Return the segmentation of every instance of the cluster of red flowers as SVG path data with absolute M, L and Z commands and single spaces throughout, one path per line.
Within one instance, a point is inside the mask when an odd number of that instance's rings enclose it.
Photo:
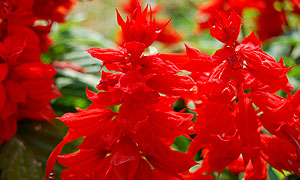
M 159 179 L 163 177 L 179 177 L 179 173 L 186 171 L 191 167 L 196 164 L 193 158 L 184 153 L 171 150 L 170 146 L 177 136 L 192 134 L 191 129 L 193 125 L 191 121 L 194 115 L 186 113 L 172 111 L 172 104 L 177 99 L 172 96 L 185 96 L 193 93 L 192 89 L 196 84 L 189 76 L 174 75 L 180 72 L 178 68 L 158 55 L 143 55 L 144 50 L 154 42 L 163 29 L 159 29 L 147 7 L 143 12 L 140 6 L 128 17 L 126 23 L 118 12 L 118 23 L 121 27 L 124 41 L 124 45 L 115 50 L 111 49 L 92 48 L 87 51 L 94 57 L 103 61 L 104 66 L 109 70 L 119 72 L 115 73 L 102 72 L 102 77 L 98 87 L 100 93 L 87 92 L 88 98 L 93 102 L 89 108 L 75 113 L 68 113 L 60 118 L 69 128 L 68 134 L 52 153 L 49 159 L 46 170 L 46 179 L 48 179 L 56 160 L 63 166 L 68 167 L 61 175 L 62 179 Z M 83 136 L 86 136 L 79 147 L 79 151 L 66 155 L 58 155 L 66 143 Z M 107 107 L 120 105 L 119 111 L 115 112 Z
M 294 13 L 300 16 L 300 6 L 299 8 L 300 0 L 288 0 L 288 2 L 283 0 L 212 0 L 207 2 L 200 5 L 198 13 L 198 20 L 199 30 L 208 29 L 210 21 L 214 20 L 213 16 L 217 16 L 216 10 L 220 11 L 228 17 L 233 10 L 237 12 L 242 17 L 244 10 L 250 8 L 255 10 L 259 12 L 259 14 L 255 21 L 257 25 L 257 33 L 260 40 L 264 41 L 273 37 L 283 34 L 284 28 L 288 26 L 287 17 L 287 13 Z M 286 8 L 286 3 L 290 3 L 290 8 Z
M 2 0 L 0 3 L 0 133 L 0 146 L 5 140 L 9 140 L 16 132 L 17 126 L 17 121 L 24 118 L 49 121 L 55 117 L 52 109 L 49 104 L 52 99 L 58 97 L 60 94 L 54 85 L 54 81 L 53 77 L 57 71 L 50 65 L 42 63 L 40 57 L 42 52 L 46 51 L 48 47 L 51 43 L 51 39 L 49 39 L 48 34 L 54 21 L 63 22 L 66 13 L 74 3 L 72 0 Z
M 234 10 L 228 15 L 223 12 L 219 12 L 210 23 L 210 34 L 225 45 L 213 55 L 206 54 L 186 45 L 186 54 L 162 54 L 146 55 L 145 51 L 160 35 L 169 22 L 165 23 L 160 28 L 152 17 L 152 11 L 148 12 L 148 6 L 142 11 L 139 4 L 125 22 L 117 11 L 117 20 L 122 30 L 123 42 L 118 49 L 110 49 L 92 48 L 87 50 L 93 57 L 103 61 L 103 65 L 107 69 L 116 73 L 102 71 L 101 80 L 97 87 L 100 92 L 96 93 L 87 90 L 87 96 L 92 102 L 90 107 L 77 113 L 68 113 L 58 119 L 65 123 L 69 127 L 69 131 L 63 140 L 55 149 L 49 157 L 46 170 L 46 179 L 49 179 L 56 161 L 67 168 L 61 174 L 61 179 L 157 179 L 168 180 L 185 179 L 190 180 L 197 179 L 210 180 L 214 178 L 208 174 L 217 171 L 221 172 L 226 166 L 235 173 L 245 172 L 245 180 L 262 180 L 267 178 L 267 163 L 280 171 L 285 170 L 298 174 L 300 167 L 300 122 L 300 92 L 290 94 L 294 89 L 289 83 L 286 75 L 291 68 L 286 67 L 282 59 L 277 62 L 261 50 L 261 43 L 254 33 L 239 42 L 237 41 L 240 31 L 242 21 L 240 16 Z M 179 97 L 186 98 L 195 104 L 197 115 L 196 123 L 192 123 L 193 114 L 172 111 L 173 104 Z M 195 135 L 186 154 L 175 151 L 170 148 L 176 137 Z M 59 155 L 63 147 L 68 143 L 81 137 L 85 137 L 75 153 Z M 203 160 L 200 167 L 194 172 L 189 172 L 190 168 L 197 163 L 192 159 L 200 149 Z M 178 75 L 180 69 L 190 71 L 192 77 Z M 280 90 L 287 94 L 286 99 L 275 94 Z
M 290 69 L 285 66 L 282 59 L 278 62 L 261 50 L 261 44 L 254 32 L 239 43 L 237 39 L 240 32 L 241 18 L 234 10 L 228 18 L 220 12 L 215 18 L 215 23 L 210 26 L 210 34 L 225 45 L 212 56 L 203 53 L 186 45 L 186 52 L 180 60 L 187 56 L 185 63 L 181 62 L 178 67 L 191 71 L 191 76 L 197 83 L 197 94 L 192 98 L 196 104 L 197 120 L 194 126 L 197 133 L 188 150 L 188 154 L 194 156 L 196 152 L 202 149 L 203 162 L 197 173 L 221 171 L 227 166 L 234 172 L 245 171 L 245 179 L 267 179 L 267 163 L 280 171 L 285 170 L 298 174 L 300 166 L 300 130 L 299 126 L 300 110 L 300 95 L 299 91 L 293 95 L 290 94 L 293 88 L 289 83 L 286 74 Z M 278 90 L 282 90 L 289 95 L 286 99 L 275 94 Z M 168 55 L 170 60 L 175 62 L 178 55 Z

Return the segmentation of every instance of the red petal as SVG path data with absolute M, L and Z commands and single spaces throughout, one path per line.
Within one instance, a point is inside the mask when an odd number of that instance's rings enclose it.
M 257 37 L 253 31 L 252 33 L 241 41 L 241 45 L 245 46 L 245 48 L 249 50 L 252 49 L 252 50 L 257 49 L 261 49 L 261 43 L 259 39 Z
M 120 78 L 119 83 L 120 89 L 126 93 L 131 94 L 133 94 L 139 91 L 143 91 L 144 90 L 146 86 L 145 84 L 145 80 L 143 75 L 137 71 L 129 71 Z
M 91 49 L 85 50 L 90 54 L 95 58 L 96 58 L 104 62 L 105 63 L 121 62 L 125 62 L 127 61 L 126 58 L 127 57 L 125 53 L 119 50 L 109 49 L 93 48 L 89 48 Z
M 146 82 L 149 87 L 161 93 L 172 95 L 182 96 L 190 94 L 193 92 L 192 89 L 195 84 L 195 83 L 191 78 L 187 76 L 167 75 L 157 75 L 153 77 Z
M 6 80 L 5 83 L 5 87 L 7 90 L 8 97 L 13 101 L 17 103 L 25 103 L 26 101 L 26 92 L 25 90 L 21 85 L 14 81 L 8 80 Z
M 120 107 L 119 112 L 119 114 L 118 121 L 122 127 L 126 128 L 131 132 L 136 133 L 140 128 L 142 126 L 146 123 L 149 117 L 147 112 L 144 106 L 140 104 L 133 104 L 125 103 Z
M 91 164 L 96 165 L 97 161 L 99 161 L 106 157 L 107 152 L 105 150 L 99 149 L 89 149 L 87 150 L 83 149 L 80 150 L 74 153 L 63 155 L 59 155 L 57 158 L 58 163 L 59 163 L 65 167 L 72 167 L 77 166 L 82 167 L 86 167 L 86 165 Z
M 180 72 L 180 71 L 173 63 L 169 62 L 169 59 L 167 59 L 161 54 L 158 55 L 146 56 L 145 61 L 143 64 L 143 68 L 141 70 L 142 73 L 145 74 L 157 73 L 158 74 L 174 74 Z M 164 55 L 166 55 L 165 53 Z
M 296 149 L 291 143 L 285 140 L 279 138 L 275 136 L 263 135 L 261 136 L 262 140 L 262 155 L 265 160 L 273 167 L 282 172 L 283 169 L 289 171 L 291 171 L 295 173 L 299 173 L 300 164 L 297 160 Z
M 210 25 L 210 32 L 211 36 L 222 42 L 226 44 L 234 44 L 237 39 L 239 35 L 240 31 L 241 21 L 241 17 L 234 11 L 232 11 L 228 19 L 226 16 L 224 12 L 217 11 L 217 12 L 214 17 L 216 21 L 215 22 L 213 25 Z
M 6 101 L 6 95 L 7 97 L 6 92 L 6 90 L 3 84 L 2 83 L 1 81 L 0 84 L 0 98 L 1 96 L 0 101 L 0 112 L 1 112 L 5 105 Z
M 57 118 L 63 122 L 70 128 L 80 128 L 93 125 L 94 124 L 95 125 L 101 122 L 110 119 L 107 117 L 112 117 L 113 114 L 111 110 L 109 109 L 86 109 L 86 110 L 76 113 L 67 113 L 62 116 L 63 117 Z
M 88 99 L 91 99 L 89 100 L 94 101 L 103 107 L 108 107 L 117 105 L 121 104 L 122 100 L 124 95 L 122 91 L 118 90 L 120 91 L 106 92 L 100 92 L 94 95 L 90 95 L 92 94 L 87 92 Z
M 245 176 L 244 174 L 245 180 L 266 180 L 267 178 L 268 173 L 267 168 L 267 164 L 265 160 L 259 155 L 255 161 L 250 161 L 245 170 Z
M 157 169 L 160 170 L 174 174 L 186 171 L 190 168 L 196 164 L 196 162 L 190 157 L 187 154 L 176 151 L 171 150 L 169 147 L 163 144 L 158 141 L 156 141 L 152 146 L 150 152 L 147 152 L 146 155 L 147 160 Z
M 6 77 L 8 73 L 8 64 L 6 63 L 0 63 L 0 82 L 4 80 Z
M 134 176 L 138 168 L 139 162 L 141 157 L 135 143 L 133 143 L 130 139 L 126 138 L 122 138 L 113 150 L 112 153 L 111 165 L 113 166 L 114 170 L 114 172 L 119 179 L 133 179 Z
M 254 108 L 252 104 L 248 98 L 244 97 L 240 97 L 239 100 L 236 121 L 237 119 L 237 126 L 239 131 L 241 143 L 242 152 L 244 160 L 245 165 L 247 165 L 249 161 L 255 162 L 255 159 L 259 156 L 260 150 L 260 137 L 258 131 L 258 123 L 256 113 Z
M 27 80 L 36 79 L 48 79 L 53 77 L 57 72 L 52 66 L 48 64 L 38 63 L 25 63 L 23 64 L 22 64 L 13 69 L 12 74 L 17 77 L 23 79 L 29 79 Z
M 139 166 L 133 179 L 148 180 L 153 180 L 153 175 L 152 170 L 149 164 L 145 160 L 141 158 L 139 164 Z
M 150 122 L 154 129 L 154 133 L 163 138 L 164 137 L 170 139 L 183 135 L 188 135 L 192 134 L 191 129 L 193 125 L 194 124 L 190 121 L 193 119 L 194 115 L 189 113 L 183 113 L 171 111 L 168 112 L 157 110 L 152 113 L 150 113 Z

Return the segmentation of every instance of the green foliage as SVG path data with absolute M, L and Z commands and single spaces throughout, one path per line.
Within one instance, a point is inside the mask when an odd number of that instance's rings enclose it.
M 24 143 L 20 137 L 18 136 L 14 136 L 9 142 L 5 143 L 1 151 L 0 158 L 0 165 L 1 173 L 0 178 L 4 180 L 21 180 L 19 179 L 30 180 L 41 179 L 43 178 L 43 174 L 41 170 L 41 163 L 40 163 L 35 159 L 34 154 L 31 150 L 30 148 L 26 147 Z

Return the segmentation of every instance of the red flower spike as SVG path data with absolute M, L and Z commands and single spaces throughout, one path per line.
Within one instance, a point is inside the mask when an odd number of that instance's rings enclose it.
M 94 48 L 87 50 L 92 56 L 103 61 L 106 68 L 120 73 L 115 74 L 103 73 L 101 81 L 97 88 L 104 91 L 94 93 L 87 90 L 87 97 L 93 102 L 88 109 L 73 113 L 67 114 L 60 118 L 69 128 L 69 133 L 54 151 L 49 159 L 46 172 L 46 180 L 56 160 L 68 167 L 60 176 L 64 179 L 76 178 L 101 179 L 146 179 L 152 179 L 155 170 L 180 178 L 180 173 L 186 171 L 195 164 L 194 160 L 186 154 L 170 150 L 169 146 L 177 136 L 188 135 L 193 132 L 191 121 L 194 115 L 172 111 L 172 106 L 176 98 L 171 96 L 184 96 L 191 93 L 195 84 L 193 80 L 186 76 L 174 75 L 180 71 L 174 64 L 156 54 L 147 56 L 142 53 L 156 38 L 159 32 L 155 30 L 156 24 L 152 17 L 148 20 L 147 7 L 142 13 L 139 7 L 125 23 L 118 14 L 118 22 L 121 26 L 126 43 L 118 50 Z M 81 151 L 72 155 L 58 156 L 63 146 L 68 142 L 83 136 L 86 137 L 78 147 Z M 103 108 L 120 105 L 118 113 Z M 100 153 L 92 156 L 84 152 Z M 133 39 L 125 39 L 126 35 Z M 171 83 L 171 87 L 164 85 Z M 160 93 L 166 93 L 161 97 Z M 79 166 L 78 160 L 82 160 Z
M 232 11 L 228 19 L 223 13 L 219 12 L 216 13 L 215 18 L 216 22 L 212 23 L 210 26 L 210 32 L 211 36 L 212 36 L 218 40 L 228 45 L 235 43 L 239 35 L 240 31 L 241 21 L 241 17 L 234 11 Z
M 204 157 L 202 165 L 196 172 L 201 175 L 206 172 L 210 173 L 216 171 L 220 171 L 238 158 L 242 154 L 245 172 L 245 179 L 266 179 L 267 174 L 265 158 L 268 156 L 263 153 L 261 130 L 263 127 L 278 138 L 287 142 L 294 147 L 294 161 L 298 163 L 300 155 L 299 130 L 299 124 L 297 120 L 300 115 L 299 110 L 298 93 L 286 99 L 275 95 L 274 93 L 281 89 L 285 91 L 290 95 L 290 92 L 293 88 L 288 82 L 286 75 L 290 69 L 285 66 L 282 59 L 278 62 L 261 50 L 261 43 L 254 33 L 244 39 L 240 44 L 237 39 L 241 23 L 241 18 L 233 12 L 227 20 L 225 13 L 216 19 L 215 27 L 211 26 L 211 34 L 226 45 L 212 56 L 206 55 L 186 45 L 187 53 L 187 58 L 183 55 L 178 56 L 172 55 L 163 55 L 167 58 L 175 57 L 173 61 L 185 69 L 191 71 L 191 76 L 197 84 L 197 94 L 188 98 L 194 98 L 197 113 L 197 119 L 194 128 L 197 134 L 193 140 L 188 150 L 188 154 L 192 156 L 201 149 Z M 189 66 L 189 62 L 205 63 L 209 65 L 205 68 L 201 67 L 197 68 Z M 277 162 L 276 157 L 272 156 L 269 161 Z M 254 103 L 259 109 L 256 111 L 252 103 Z M 183 63 L 179 62 L 179 59 L 184 59 Z M 288 169 L 289 167 L 286 163 L 284 168 Z

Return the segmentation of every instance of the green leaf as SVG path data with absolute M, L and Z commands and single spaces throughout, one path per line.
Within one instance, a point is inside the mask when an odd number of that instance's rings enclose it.
M 0 179 L 15 180 L 34 180 L 43 179 L 43 172 L 41 169 L 42 164 L 38 162 L 35 158 L 32 151 L 28 148 L 26 147 L 24 143 L 20 138 L 19 136 L 14 136 L 9 142 L 5 143 L 0 155 L 0 166 L 1 172 Z
M 18 123 L 18 130 L 16 135 L 8 142 L 6 142 L 0 150 L 0 179 L 7 180 L 40 180 L 44 179 L 45 168 L 48 158 L 50 154 L 57 145 L 62 139 L 67 130 L 67 128 L 62 122 L 57 120 L 53 120 L 54 125 L 44 121 L 36 121 L 24 119 Z M 79 145 L 81 140 L 79 139 L 67 144 L 65 148 L 62 150 L 62 154 L 70 153 Z M 55 179 L 59 179 L 59 175 L 60 175 L 63 168 L 61 165 L 57 164 L 54 166 L 55 172 Z
M 268 175 L 270 180 L 279 180 L 279 178 L 275 172 L 274 172 L 272 167 L 270 166 L 268 166 Z
M 191 141 L 192 140 L 190 140 L 187 138 L 183 136 L 179 136 L 181 137 L 177 137 L 175 140 L 174 145 L 173 143 L 173 148 L 181 152 L 186 152 L 188 148 Z

